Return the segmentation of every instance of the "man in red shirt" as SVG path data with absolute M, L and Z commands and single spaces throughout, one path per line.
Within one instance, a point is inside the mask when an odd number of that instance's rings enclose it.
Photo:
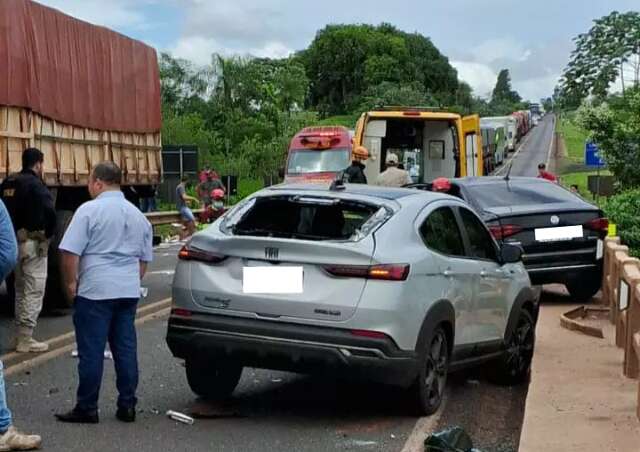
M 541 162 L 538 166 L 538 178 L 542 178 L 550 181 L 556 183 L 558 182 L 557 178 L 553 173 L 546 171 L 546 164 Z

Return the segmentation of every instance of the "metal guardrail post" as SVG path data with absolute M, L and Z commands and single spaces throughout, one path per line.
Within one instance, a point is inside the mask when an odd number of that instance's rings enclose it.
M 149 221 L 153 226 L 169 224 L 174 223 L 180 223 L 182 220 L 179 211 L 167 211 L 165 212 L 157 212 L 145 213 L 145 215 Z M 194 209 L 193 212 L 196 216 L 203 212 L 203 209 Z

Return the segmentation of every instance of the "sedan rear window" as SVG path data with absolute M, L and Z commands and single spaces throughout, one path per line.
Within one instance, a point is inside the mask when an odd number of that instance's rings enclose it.
M 385 208 L 378 206 L 356 202 L 336 199 L 298 196 L 257 198 L 238 220 L 225 225 L 227 231 L 237 235 L 262 236 L 301 239 L 308 240 L 358 240 L 365 236 L 385 221 L 390 214 Z
M 516 185 L 512 183 L 505 182 L 498 184 L 481 184 L 467 187 L 471 197 L 480 207 L 484 208 L 501 207 L 544 204 L 551 203 L 576 202 L 576 197 L 568 191 L 558 185 L 550 183 L 533 183 Z

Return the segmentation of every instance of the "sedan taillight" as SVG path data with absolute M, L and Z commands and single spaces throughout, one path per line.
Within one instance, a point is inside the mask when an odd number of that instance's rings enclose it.
M 181 249 L 178 254 L 178 258 L 181 260 L 193 261 L 197 261 L 212 264 L 219 263 L 226 259 L 226 256 L 224 256 L 199 249 L 197 248 L 189 247 L 185 245 Z
M 523 230 L 522 226 L 506 224 L 508 225 L 489 225 L 488 228 L 496 240 L 502 240 L 506 238 L 515 235 Z
M 405 281 L 408 277 L 410 270 L 410 264 L 382 264 L 384 265 L 362 266 L 340 265 L 329 265 L 323 267 L 325 271 L 334 276 L 347 277 L 362 278 L 374 280 L 399 281 Z
M 584 224 L 583 225 L 584 228 L 587 229 L 600 232 L 608 232 L 609 222 L 607 218 L 598 218 L 591 220 Z

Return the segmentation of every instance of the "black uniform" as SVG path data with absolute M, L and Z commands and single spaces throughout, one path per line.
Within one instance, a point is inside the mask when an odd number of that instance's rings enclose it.
M 364 173 L 365 165 L 357 161 L 353 161 L 351 166 L 350 166 L 345 170 L 345 174 L 347 178 L 346 182 L 350 183 L 354 183 L 367 184 L 367 179 Z
M 4 202 L 11 217 L 15 232 L 23 228 L 28 232 L 44 231 L 46 238 L 50 238 L 56 233 L 56 214 L 53 199 L 47 187 L 33 170 L 24 170 L 19 173 L 11 175 L 4 180 L 0 186 L 0 196 Z

